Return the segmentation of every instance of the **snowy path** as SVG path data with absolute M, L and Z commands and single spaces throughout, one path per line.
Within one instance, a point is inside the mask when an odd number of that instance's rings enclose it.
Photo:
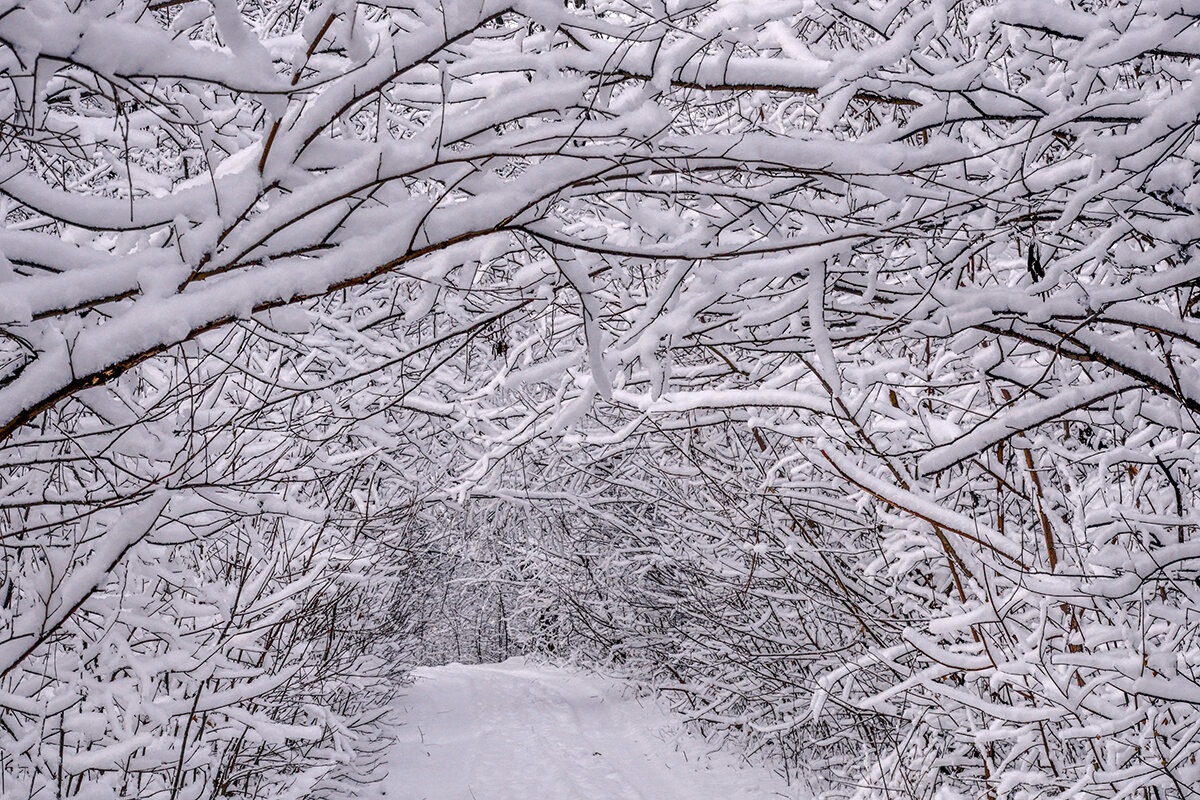
M 417 670 L 417 681 L 400 703 L 403 714 L 389 777 L 377 790 L 383 800 L 760 800 L 806 797 L 804 791 L 766 770 L 739 767 L 733 756 L 721 752 L 707 756 L 705 742 L 681 732 L 678 717 L 655 707 L 650 700 L 636 701 L 605 680 L 514 660 L 502 664 L 469 666 L 453 665 Z

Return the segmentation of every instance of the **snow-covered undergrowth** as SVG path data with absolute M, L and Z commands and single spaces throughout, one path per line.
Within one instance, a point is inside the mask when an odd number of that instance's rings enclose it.
M 1188 796 L 1200 781 L 1200 554 L 1196 464 L 1200 412 L 1198 10 L 1191 1 L 963 0 L 14 0 L 0 4 L 0 739 L 0 797 L 327 797 L 371 773 L 386 735 L 376 715 L 411 663 L 495 658 L 526 647 L 597 661 L 659 685 L 707 730 L 820 771 L 833 795 L 990 798 Z
M 817 491 L 813 480 L 776 481 L 765 499 L 754 477 L 709 470 L 703 486 L 673 481 L 656 494 L 659 514 L 600 522 L 581 514 L 571 533 L 542 534 L 537 547 L 548 552 L 532 587 L 553 625 L 552 648 L 566 641 L 599 664 L 662 689 L 704 732 L 820 775 L 832 797 L 894 790 L 927 797 L 939 791 L 1037 796 L 1052 792 L 1109 796 L 1132 786 L 1171 784 L 1164 796 L 1185 796 L 1195 778 L 1196 648 L 1194 546 L 1111 535 L 1092 547 L 1084 536 L 1055 541 L 1077 563 L 1069 568 L 1018 569 L 963 545 L 963 537 L 917 537 L 919 522 L 833 488 Z M 1044 559 L 1038 516 L 1007 517 L 1006 529 L 1024 531 L 1025 546 L 1013 558 Z M 754 437 L 746 437 L 742 457 L 753 462 Z M 593 494 L 588 511 L 606 506 L 604 495 Z M 854 500 L 879 515 L 873 520 L 855 508 Z M 737 509 L 741 524 L 728 524 L 727 509 Z M 1106 517 L 1111 509 L 1073 512 Z
M 379 717 L 414 657 L 412 633 L 421 623 L 430 578 L 428 521 L 403 511 L 407 500 L 389 496 L 408 487 L 378 472 L 370 478 L 339 463 L 331 408 L 308 402 L 268 405 L 273 390 L 248 375 L 289 376 L 267 349 L 243 332 L 146 363 L 137 378 L 108 393 L 89 389 L 10 438 L 5 449 L 4 676 L 3 797 L 84 796 L 174 797 L 320 794 L 368 778 L 387 732 Z M 373 501 L 391 510 L 377 516 Z

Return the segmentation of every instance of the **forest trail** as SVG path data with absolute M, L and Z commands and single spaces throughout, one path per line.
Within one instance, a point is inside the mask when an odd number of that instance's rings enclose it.
M 457 664 L 416 670 L 416 682 L 400 701 L 401 721 L 388 778 L 375 790 L 382 800 L 718 800 L 761 800 L 809 797 L 801 784 L 787 785 L 783 778 L 766 769 L 746 767 L 735 755 L 719 751 L 681 729 L 679 716 L 658 708 L 650 698 L 634 698 L 606 679 L 512 659 L 501 664 L 464 666 Z

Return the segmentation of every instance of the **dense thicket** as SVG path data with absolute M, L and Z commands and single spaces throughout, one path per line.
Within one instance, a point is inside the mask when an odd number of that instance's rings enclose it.
M 1200 782 L 1200 542 L 1196 537 L 1200 226 L 1197 7 L 1190 3 L 867 0 L 464 0 L 383 2 L 268 0 L 9 0 L 0 6 L 0 282 L 0 796 L 324 796 L 372 776 L 386 732 L 378 713 L 410 661 L 497 657 L 527 646 L 596 658 L 671 690 L 695 718 L 815 770 L 831 793 L 920 797 L 1191 796 Z

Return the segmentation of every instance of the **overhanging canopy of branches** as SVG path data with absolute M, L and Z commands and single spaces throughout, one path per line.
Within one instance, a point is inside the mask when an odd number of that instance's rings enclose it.
M 946 786 L 973 796 L 1195 794 L 1200 713 L 1195 458 L 1200 408 L 1198 59 L 1197 9 L 1186 3 L 771 0 L 448 0 L 444 2 L 13 0 L 0 5 L 0 475 L 0 673 L 1 796 L 79 793 L 84 784 L 178 796 L 262 791 L 304 770 L 310 795 L 371 772 L 330 768 L 371 725 L 367 681 L 323 723 L 309 702 L 340 651 L 347 675 L 391 658 L 429 612 L 412 601 L 455 554 L 440 538 L 449 517 L 488 537 L 494 573 L 522 590 L 532 637 L 583 636 L 592 652 L 687 691 L 699 718 L 818 754 L 845 783 L 925 797 Z M 337 638 L 347 613 L 375 620 L 387 636 Z M 138 675 L 136 664 L 183 649 L 189 656 Z M 512 504 L 537 512 L 514 525 Z M 124 700 L 99 688 L 123 681 Z

